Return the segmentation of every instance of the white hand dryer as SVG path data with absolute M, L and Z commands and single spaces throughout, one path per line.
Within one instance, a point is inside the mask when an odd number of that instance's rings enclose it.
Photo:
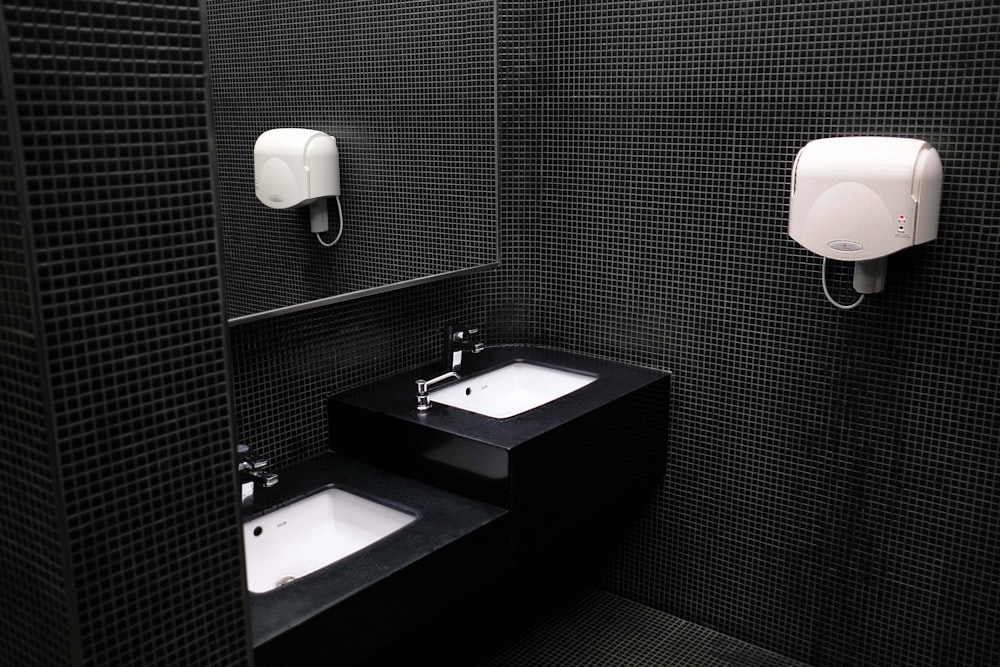
M 939 153 L 926 142 L 918 139 L 883 137 L 838 137 L 812 140 L 800 150 L 793 164 L 789 218 L 789 235 L 804 247 L 825 258 L 855 262 L 854 290 L 862 294 L 880 292 L 884 286 L 887 256 L 905 248 L 937 238 L 943 174 Z
M 261 133 L 254 146 L 254 172 L 256 197 L 268 207 L 281 209 L 297 207 L 310 203 L 316 199 L 340 195 L 338 151 L 335 138 L 319 131 L 299 128 L 277 128 Z
M 260 202 L 272 208 L 285 209 L 309 205 L 311 230 L 318 235 L 329 230 L 329 214 L 326 198 L 335 197 L 339 209 L 340 181 L 339 156 L 336 139 L 321 131 L 299 128 L 276 128 L 262 133 L 255 142 L 253 156 L 255 193 Z M 324 245 L 332 245 L 341 237 L 339 232 L 332 244 L 319 240 Z M 344 230 L 342 210 L 340 216 L 340 231 Z

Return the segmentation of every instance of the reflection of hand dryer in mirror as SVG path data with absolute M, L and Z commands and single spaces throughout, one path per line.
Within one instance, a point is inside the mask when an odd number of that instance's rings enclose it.
M 793 166 L 789 218 L 789 236 L 806 248 L 824 257 L 823 287 L 828 299 L 840 308 L 852 308 L 860 303 L 865 294 L 880 292 L 884 287 L 887 256 L 905 248 L 937 238 L 943 171 L 937 150 L 922 140 L 886 137 L 838 137 L 813 140 L 800 149 Z M 855 262 L 854 290 L 862 295 L 855 303 L 845 307 L 831 298 L 826 286 L 825 265 L 827 259 Z
M 311 230 L 318 235 L 329 230 L 329 217 L 326 199 L 335 196 L 339 208 L 340 182 L 338 147 L 335 138 L 320 131 L 297 128 L 277 128 L 261 133 L 254 146 L 254 179 L 256 195 L 260 201 L 271 208 L 282 209 L 295 208 L 308 205 L 310 209 Z M 319 239 L 325 245 L 332 245 L 341 237 L 340 232 L 331 244 Z M 343 221 L 341 212 L 340 220 L 342 233 Z

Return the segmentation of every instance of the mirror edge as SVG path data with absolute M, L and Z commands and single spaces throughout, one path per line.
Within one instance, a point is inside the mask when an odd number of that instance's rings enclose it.
M 417 285 L 440 281 L 448 278 L 482 272 L 500 267 L 500 261 L 497 261 L 463 269 L 459 269 L 385 285 L 332 296 L 292 305 L 231 318 L 226 321 L 230 327 L 271 318 L 277 316 L 299 312 L 337 303 L 341 303 L 377 294 L 394 291 Z

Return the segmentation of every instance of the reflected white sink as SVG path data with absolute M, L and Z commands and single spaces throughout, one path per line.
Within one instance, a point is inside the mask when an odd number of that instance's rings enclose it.
M 274 511 L 244 522 L 244 544 L 248 589 L 256 593 L 267 592 L 326 566 L 380 540 L 415 520 L 416 516 L 359 496 L 339 488 L 328 488 Z
M 523 361 L 518 361 L 493 370 L 464 378 L 446 387 L 433 391 L 429 395 L 430 402 L 443 404 L 495 418 L 505 418 L 517 415 L 558 399 L 589 384 L 598 378 L 594 375 L 550 367 Z

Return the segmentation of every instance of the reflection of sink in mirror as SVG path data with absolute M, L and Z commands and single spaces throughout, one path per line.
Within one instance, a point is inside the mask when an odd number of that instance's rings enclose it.
M 251 592 L 260 593 L 269 591 L 322 568 L 370 545 L 398 530 L 414 520 L 416 516 L 337 488 L 327 488 L 293 503 L 244 522 L 244 546 L 248 588 Z
M 541 365 L 524 361 L 518 361 L 493 370 L 464 378 L 451 385 L 431 392 L 429 396 L 431 402 L 454 407 L 495 418 L 505 418 L 517 415 L 549 403 L 589 384 L 598 378 L 594 375 Z

